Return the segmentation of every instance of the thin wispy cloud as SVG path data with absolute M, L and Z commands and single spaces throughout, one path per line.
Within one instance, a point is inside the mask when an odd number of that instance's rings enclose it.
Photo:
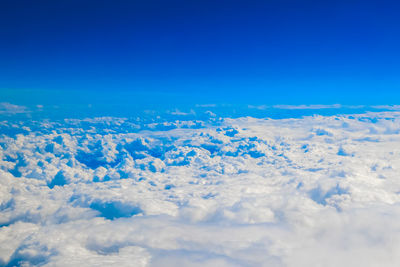
M 376 109 L 392 110 L 400 110 L 400 105 L 374 105 L 376 106 L 371 106 Z
M 12 104 L 7 102 L 1 102 L 0 105 L 0 114 L 11 115 L 15 114 L 28 113 L 29 111 L 29 109 L 27 107 L 19 105 Z
M 338 104 L 333 104 L 331 105 L 273 105 L 272 107 L 276 109 L 282 109 L 297 110 L 316 109 L 338 109 L 342 107 L 342 105 Z

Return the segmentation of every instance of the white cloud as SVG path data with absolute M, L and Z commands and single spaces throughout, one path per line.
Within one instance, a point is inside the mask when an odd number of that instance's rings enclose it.
M 245 117 L 236 119 L 226 118 L 218 123 L 189 121 L 154 122 L 150 125 L 140 124 L 135 120 L 107 117 L 59 122 L 42 122 L 26 121 L 21 124 L 31 131 L 0 136 L 0 265 L 48 265 L 92 266 L 96 265 L 137 266 L 397 266 L 400 262 L 400 238 L 398 223 L 400 219 L 400 184 L 398 180 L 400 129 L 400 112 L 378 112 L 355 115 L 306 117 L 299 119 L 260 119 Z M 2 122 L 0 127 L 13 129 L 20 124 Z
M 204 108 L 217 107 L 217 105 L 215 104 L 196 104 L 195 106 L 197 107 Z
M 185 116 L 191 115 L 195 115 L 196 114 L 194 110 L 192 109 L 191 108 L 190 112 L 183 112 L 177 109 L 176 109 L 173 111 L 166 112 L 172 115 Z
M 400 110 L 400 105 L 375 105 L 377 106 L 373 106 L 371 107 L 377 109 L 392 110 L 396 111 Z
M 264 110 L 270 108 L 269 106 L 265 105 L 248 105 L 248 108 L 253 109 Z
M 16 114 L 25 113 L 29 112 L 28 108 L 24 106 L 12 104 L 7 102 L 1 102 L 0 105 L 0 114 L 4 114 L 9 115 Z
M 330 105 L 274 105 L 273 108 L 280 109 L 338 109 L 342 107 L 342 105 L 338 104 L 334 104 Z

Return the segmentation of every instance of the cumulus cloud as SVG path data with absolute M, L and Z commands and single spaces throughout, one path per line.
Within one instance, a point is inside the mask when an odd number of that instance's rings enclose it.
M 260 119 L 248 117 L 203 121 L 141 122 L 135 119 L 106 117 L 80 120 L 1 122 L 0 151 L 0 265 L 87 266 L 100 265 L 125 266 L 397 266 L 400 262 L 400 233 L 398 223 L 400 219 L 400 185 L 398 181 L 400 129 L 400 112 L 373 112 L 355 115 L 304 117 L 300 119 Z M 28 130 L 15 132 L 23 126 Z

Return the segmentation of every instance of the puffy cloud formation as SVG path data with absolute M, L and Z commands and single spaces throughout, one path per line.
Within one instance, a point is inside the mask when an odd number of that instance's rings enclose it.
M 0 122 L 0 265 L 83 266 L 105 265 L 110 266 L 398 266 L 400 262 L 400 184 L 399 180 L 400 158 L 400 112 L 380 112 L 359 115 L 321 116 L 277 120 L 246 117 L 235 119 L 222 119 L 212 118 L 206 121 L 171 121 L 144 123 L 124 118 L 97 118 L 84 120 Z

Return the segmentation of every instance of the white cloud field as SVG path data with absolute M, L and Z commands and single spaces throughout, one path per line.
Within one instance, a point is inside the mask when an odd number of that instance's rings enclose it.
M 105 117 L 91 119 L 2 121 L 0 125 L 0 266 L 293 266 L 400 266 L 400 111 L 386 112 L 370 112 L 356 115 L 310 116 L 295 119 L 225 118 L 212 117 L 201 121 L 180 120 L 145 123 L 132 119 Z

